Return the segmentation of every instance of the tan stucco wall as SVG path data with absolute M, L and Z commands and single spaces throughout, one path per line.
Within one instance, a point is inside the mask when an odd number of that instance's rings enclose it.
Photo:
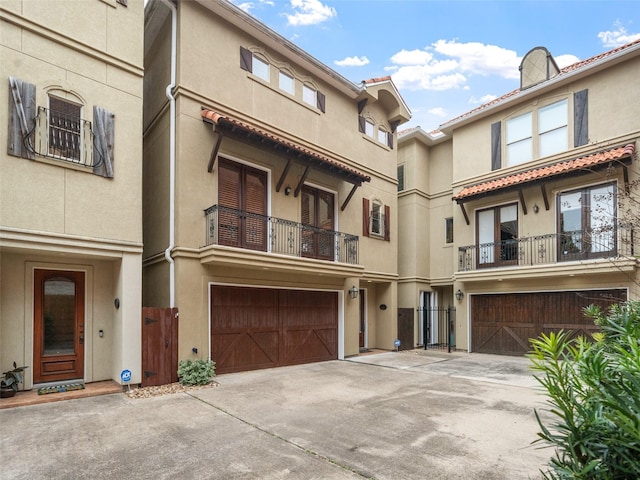
M 36 106 L 48 107 L 47 94 L 56 94 L 82 104 L 81 118 L 92 122 L 94 106 L 99 106 L 114 114 L 113 180 L 91 174 L 91 168 L 75 166 L 68 162 L 36 156 L 34 161 L 7 155 L 8 114 L 0 115 L 0 255 L 1 259 L 0 314 L 0 360 L 3 370 L 14 362 L 31 366 L 33 361 L 33 267 L 85 271 L 85 382 L 112 379 L 119 381 L 121 369 L 132 369 L 134 384 L 141 381 L 140 329 L 142 234 L 142 154 L 143 0 L 129 0 L 127 8 L 113 0 L 77 2 L 52 2 L 45 0 L 1 0 L 0 77 L 5 94 L 0 95 L 0 111 L 9 113 L 9 75 L 36 86 Z M 26 388 L 31 387 L 32 369 L 27 369 Z M 116 297 L 120 300 L 120 310 L 113 307 Z M 100 329 L 104 331 L 104 337 L 97 336 Z

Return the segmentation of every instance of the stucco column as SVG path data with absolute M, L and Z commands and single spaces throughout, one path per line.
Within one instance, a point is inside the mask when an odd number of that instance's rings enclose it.
M 141 255 L 124 253 L 120 263 L 114 266 L 114 277 L 116 281 L 115 290 L 119 303 L 119 308 L 115 309 L 113 324 L 114 329 L 113 364 L 112 378 L 119 383 L 121 371 L 126 369 L 132 372 L 131 384 L 141 383 L 142 373 L 141 359 L 142 331 L 141 313 L 142 303 L 142 276 Z

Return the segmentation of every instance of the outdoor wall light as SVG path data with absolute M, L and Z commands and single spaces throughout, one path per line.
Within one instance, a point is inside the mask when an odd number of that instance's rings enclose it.
M 461 301 L 464 295 L 462 291 L 459 289 L 458 289 L 455 294 L 455 299 L 456 297 L 457 301 Z
M 358 293 L 359 293 L 358 289 L 357 289 L 354 284 L 349 290 L 349 294 L 350 298 L 355 299 L 358 297 Z
M 284 192 L 286 196 L 290 195 L 291 191 L 292 190 L 290 186 L 286 186 L 288 187 L 285 187 Z

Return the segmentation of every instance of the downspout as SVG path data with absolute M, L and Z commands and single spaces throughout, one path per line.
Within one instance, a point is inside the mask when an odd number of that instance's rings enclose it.
M 176 83 L 177 32 L 177 12 L 176 5 L 170 0 L 161 0 L 171 11 L 172 20 L 171 27 L 171 78 L 169 83 L 166 88 L 165 93 L 170 105 L 170 142 L 169 151 L 170 155 L 169 198 L 169 244 L 164 253 L 165 258 L 169 264 L 169 286 L 170 308 L 175 308 L 175 262 L 171 255 L 172 251 L 175 246 L 175 187 L 176 165 L 176 125 L 175 118 L 176 114 L 175 99 L 172 93 Z

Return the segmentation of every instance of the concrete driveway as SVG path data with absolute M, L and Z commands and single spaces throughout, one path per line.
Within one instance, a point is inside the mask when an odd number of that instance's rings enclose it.
M 217 376 L 220 386 L 139 400 L 119 394 L 1 410 L 1 479 L 87 478 L 122 479 L 415 479 L 540 479 L 539 470 L 553 453 L 531 446 L 538 430 L 532 408 L 543 405 L 544 399 L 531 376 L 527 359 L 476 354 L 410 351 L 361 356 L 347 360 Z

